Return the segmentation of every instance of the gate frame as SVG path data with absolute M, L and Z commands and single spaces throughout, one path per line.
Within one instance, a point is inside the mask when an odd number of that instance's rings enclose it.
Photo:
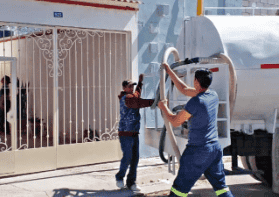
M 0 154 L 0 165 L 1 167 L 0 176 L 9 174 L 14 173 L 15 169 L 15 158 L 16 142 L 16 132 L 13 131 L 16 131 L 16 103 L 16 73 L 17 59 L 13 57 L 6 57 L 0 56 L 0 62 L 11 62 L 11 65 L 10 70 L 12 74 L 12 82 L 11 80 L 12 88 L 11 97 L 14 102 L 11 102 L 11 108 L 9 112 L 7 114 L 7 120 L 11 125 L 11 145 L 12 151 L 5 151 Z M 7 146 L 7 150 L 10 148 L 8 147 Z
M 16 150 L 17 134 L 16 98 L 17 84 L 17 58 L 13 57 L 0 57 L 0 61 L 12 61 L 12 92 L 11 96 L 13 101 L 11 108 L 7 116 L 7 118 L 11 125 L 11 130 L 12 150 L 10 151 L 0 152 L 0 158 L 5 157 L 5 159 L 0 159 L 0 165 L 2 169 L 5 166 L 10 169 L 2 173 L 0 172 L 0 177 L 14 175 L 51 170 L 55 170 L 60 168 L 91 164 L 119 160 L 122 155 L 119 140 L 102 141 L 90 143 L 84 143 L 72 145 L 58 145 L 59 125 L 59 112 L 58 99 L 59 95 L 58 76 L 59 63 L 58 52 L 58 39 L 57 30 L 61 28 L 78 30 L 79 29 L 90 30 L 90 28 L 66 27 L 58 26 L 26 24 L 22 23 L 16 23 L 0 22 L 0 24 L 3 24 L 11 26 L 18 26 L 37 27 L 47 29 L 51 29 L 53 32 L 53 65 L 54 74 L 53 79 L 53 146 L 44 148 L 36 148 Z M 129 43 L 129 53 L 128 60 L 132 65 L 131 58 L 131 43 Z M 125 41 L 131 42 L 129 32 L 123 31 L 128 35 Z M 99 31 L 112 32 L 117 32 L 113 30 L 101 30 Z M 100 153 L 99 155 L 92 154 L 93 150 Z M 129 66 L 128 75 L 131 75 L 131 69 Z M 105 151 L 110 154 L 100 154 Z M 128 47 L 126 42 L 125 48 Z M 81 155 L 81 150 L 84 154 Z M 116 31 L 119 32 L 124 32 L 122 31 Z

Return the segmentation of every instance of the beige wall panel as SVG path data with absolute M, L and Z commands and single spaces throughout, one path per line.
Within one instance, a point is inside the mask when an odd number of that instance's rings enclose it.
M 62 145 L 58 146 L 57 153 L 57 167 L 65 167 L 82 165 L 89 164 L 104 162 L 111 161 L 115 161 L 121 159 L 122 155 L 119 140 L 112 140 L 108 141 L 104 141 L 91 143 L 87 143 L 71 145 Z
M 32 149 L 15 151 L 15 170 L 17 174 L 33 172 L 36 172 L 49 170 L 56 169 L 56 150 L 53 146 L 48 148 Z
M 15 156 L 14 152 L 10 151 L 5 151 L 7 152 L 1 152 L 0 157 L 0 167 L 1 165 L 0 172 L 0 176 L 1 176 L 14 172 L 14 168 L 15 166 L 14 164 L 15 160 Z

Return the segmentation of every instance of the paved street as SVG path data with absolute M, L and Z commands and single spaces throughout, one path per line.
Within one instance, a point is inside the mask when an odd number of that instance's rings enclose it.
M 122 196 L 166 196 L 171 186 L 175 176 L 167 172 L 167 165 L 162 163 L 161 159 L 156 157 L 157 158 L 141 159 L 140 162 L 138 172 L 138 179 L 137 181 L 142 190 L 140 194 L 135 194 L 126 189 L 120 190 L 116 187 L 114 175 L 116 174 L 119 166 L 119 162 L 115 162 L 91 165 L 57 170 L 55 171 L 44 172 L 5 178 L 0 178 L 0 196 L 11 197 L 63 197 L 75 197 L 80 196 L 84 197 L 95 196 L 111 196 L 115 197 Z M 264 186 L 249 175 L 230 175 L 226 177 L 227 183 L 236 197 L 262 196 L 263 197 L 279 197 L 279 195 L 273 194 L 270 188 Z M 211 197 L 215 195 L 210 185 L 206 179 L 201 178 L 195 185 L 188 196 L 199 197 Z M 225 159 L 225 168 L 230 170 L 230 161 Z

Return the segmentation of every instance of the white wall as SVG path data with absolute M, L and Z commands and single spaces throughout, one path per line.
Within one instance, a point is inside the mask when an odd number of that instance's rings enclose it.
M 138 13 L 135 11 L 127 11 L 111 9 L 97 8 L 90 7 L 84 6 L 60 4 L 56 3 L 38 2 L 29 1 L 23 0 L 0 0 L 0 21 L 5 22 L 35 24 L 55 26 L 63 26 L 74 27 L 89 28 L 109 30 L 127 31 L 131 32 L 131 46 L 132 54 L 131 52 L 132 64 L 132 77 L 136 80 L 138 76 L 138 61 L 137 48 L 138 44 L 137 37 L 138 31 L 137 27 Z M 56 12 L 63 12 L 63 18 L 54 18 L 53 13 Z

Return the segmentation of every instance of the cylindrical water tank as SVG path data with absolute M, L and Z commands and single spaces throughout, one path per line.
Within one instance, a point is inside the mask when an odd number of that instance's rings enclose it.
M 184 46 L 185 58 L 203 57 L 207 57 L 222 53 L 226 55 L 232 60 L 237 79 L 237 90 L 234 110 L 232 120 L 264 120 L 275 108 L 279 108 L 279 30 L 279 17 L 277 16 L 225 16 L 211 16 L 209 17 L 195 17 L 190 20 L 185 22 L 185 41 Z M 180 54 L 184 53 L 180 50 Z

